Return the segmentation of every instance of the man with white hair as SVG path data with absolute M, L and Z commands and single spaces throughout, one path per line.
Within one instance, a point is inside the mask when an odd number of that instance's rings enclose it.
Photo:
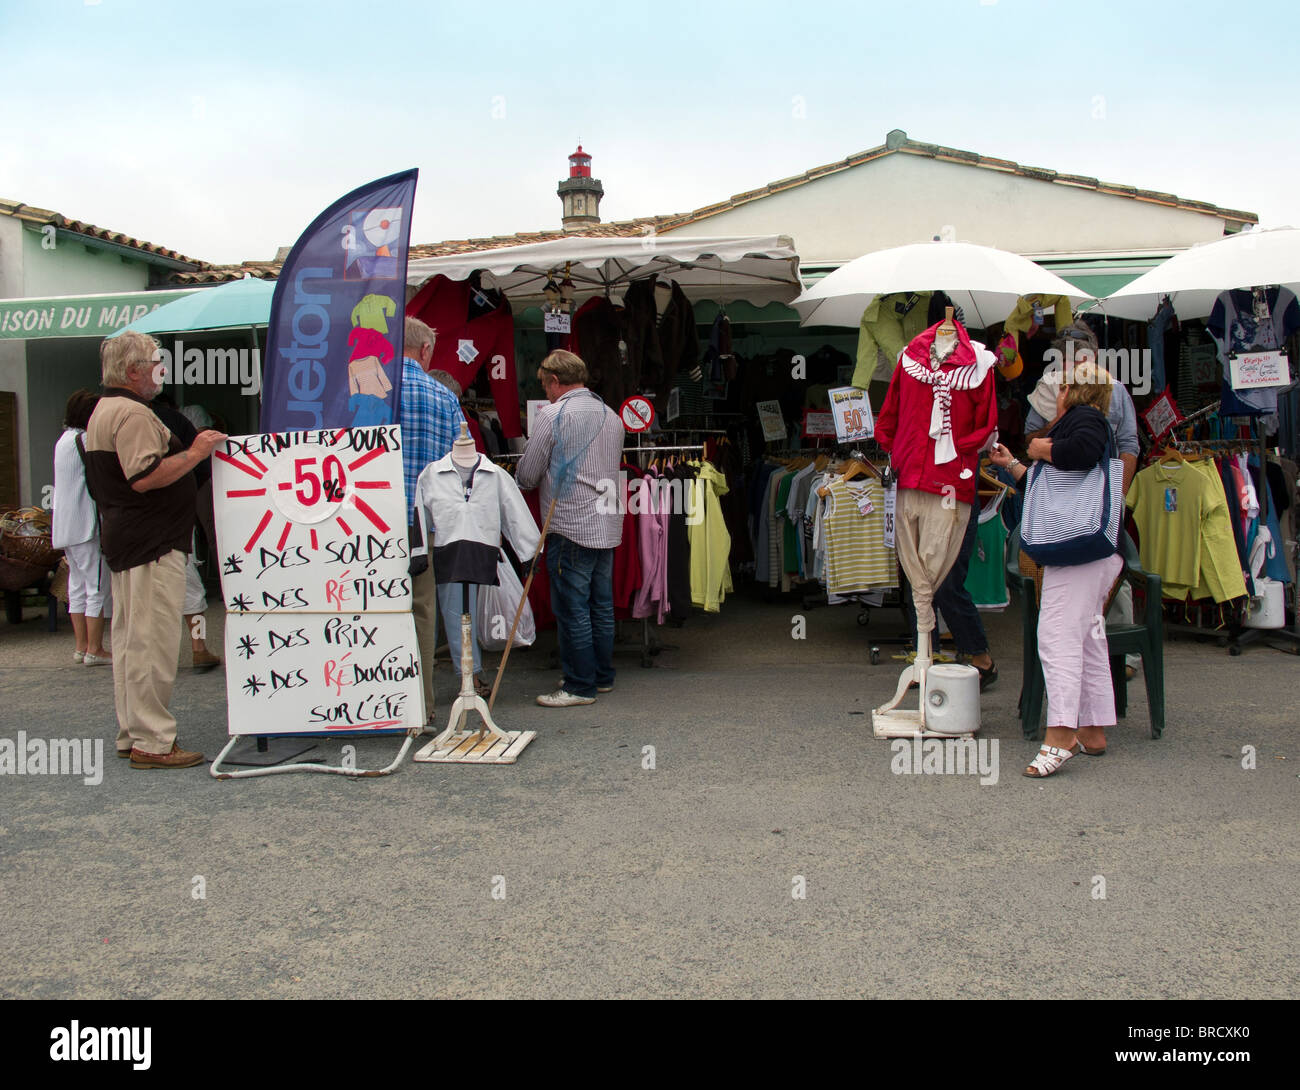
M 1047 366 L 1029 399 L 1030 409 L 1024 426 L 1027 438 L 1051 425 L 1056 419 L 1056 395 L 1060 388 L 1065 367 L 1097 362 L 1098 341 L 1091 330 L 1081 322 L 1060 331 L 1052 346 L 1061 354 L 1061 362 Z M 1121 381 L 1115 381 L 1107 417 L 1124 467 L 1124 488 L 1126 492 L 1136 472 L 1140 449 L 1138 437 L 1136 411 L 1131 395 Z
M 212 429 L 201 431 L 187 450 L 152 410 L 149 403 L 160 392 L 162 367 L 157 358 L 158 344 L 151 336 L 126 331 L 101 343 L 102 380 L 105 390 L 89 420 L 84 441 L 88 487 L 99 508 L 102 526 L 101 548 L 111 572 L 114 607 L 112 638 L 118 757 L 129 757 L 133 769 L 189 768 L 204 761 L 202 753 L 180 749 L 176 742 L 177 722 L 168 709 L 177 670 L 186 563 L 195 519 L 196 482 L 193 472 L 227 436 Z

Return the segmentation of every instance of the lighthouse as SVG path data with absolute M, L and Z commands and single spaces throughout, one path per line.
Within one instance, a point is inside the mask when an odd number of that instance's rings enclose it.
M 604 194 L 601 181 L 591 177 L 591 157 L 580 145 L 569 157 L 569 177 L 558 183 L 557 194 L 562 200 L 562 225 L 565 230 L 577 231 L 584 227 L 600 223 L 599 203 Z

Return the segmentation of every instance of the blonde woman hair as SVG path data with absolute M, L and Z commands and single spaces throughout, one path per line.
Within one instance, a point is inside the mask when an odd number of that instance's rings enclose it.
M 1104 415 L 1108 415 L 1115 379 L 1107 370 L 1092 362 L 1076 363 L 1072 369 L 1068 369 L 1061 382 L 1067 387 L 1066 400 L 1066 409 L 1079 405 L 1090 405 L 1096 408 Z
M 160 346 L 156 338 L 134 331 L 126 331 L 114 337 L 106 338 L 101 344 L 101 377 L 104 387 L 125 387 L 129 386 L 128 366 L 139 365 L 152 368 L 154 354 Z
M 583 360 L 573 353 L 562 349 L 557 349 L 548 354 L 541 362 L 540 366 L 542 370 L 555 375 L 560 384 L 566 386 L 585 384 L 588 377 L 588 370 Z

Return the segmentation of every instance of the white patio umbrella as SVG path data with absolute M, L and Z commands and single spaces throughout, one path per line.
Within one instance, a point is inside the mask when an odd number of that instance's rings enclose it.
M 454 280 L 466 280 L 474 271 L 488 271 L 504 294 L 517 301 L 541 300 L 544 286 L 552 276 L 559 284 L 567 262 L 578 300 L 607 290 L 619 294 L 634 280 L 658 274 L 675 280 L 691 300 L 709 299 L 723 303 L 741 298 L 754 303 L 789 302 L 799 293 L 798 256 L 789 236 L 725 237 L 692 237 L 670 233 L 625 237 L 569 237 L 546 242 L 428 258 L 414 258 L 408 261 L 408 284 L 419 286 L 437 273 Z
M 791 303 L 801 316 L 801 325 L 857 327 L 866 307 L 876 295 L 900 292 L 943 290 L 965 313 L 968 325 L 979 330 L 1006 318 L 1020 296 L 1033 294 L 1062 295 L 1076 301 L 1092 298 L 1085 292 L 1018 254 L 969 243 L 935 241 L 902 246 L 866 254 L 838 268 Z
M 1209 316 L 1218 295 L 1226 290 L 1281 284 L 1300 295 L 1300 229 L 1289 226 L 1241 231 L 1231 236 L 1194 246 L 1140 276 L 1096 305 L 1096 312 L 1115 317 L 1142 320 L 1152 317 L 1162 296 L 1169 295 L 1179 318 L 1188 319 Z

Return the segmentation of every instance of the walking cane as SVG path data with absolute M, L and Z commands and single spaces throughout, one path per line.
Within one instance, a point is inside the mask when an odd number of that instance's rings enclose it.
M 558 497 L 558 494 L 552 498 L 542 529 L 537 549 L 535 553 L 525 582 L 520 600 L 507 640 L 488 701 L 488 710 L 492 709 L 513 643 L 513 638 L 521 617 L 523 609 L 528 600 L 528 595 L 535 573 L 538 560 L 541 554 Z

